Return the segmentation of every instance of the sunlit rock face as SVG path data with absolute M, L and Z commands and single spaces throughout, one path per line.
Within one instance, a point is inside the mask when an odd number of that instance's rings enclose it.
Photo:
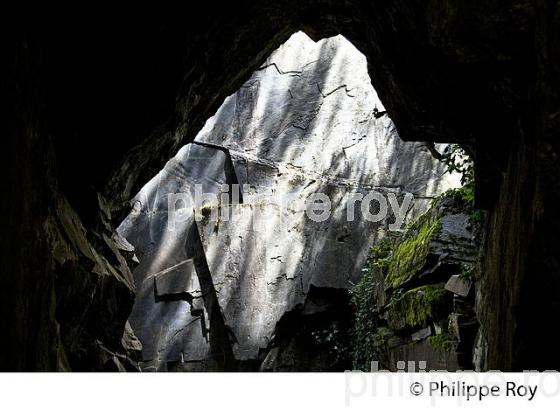
M 239 363 L 262 360 L 270 348 L 277 323 L 287 312 L 299 310 L 304 314 L 314 314 L 323 309 L 306 298 L 312 288 L 350 289 L 359 279 L 361 267 L 373 242 L 384 235 L 396 220 L 390 207 L 386 218 L 369 221 L 353 195 L 377 192 L 387 198 L 391 195 L 404 210 L 405 223 L 428 208 L 431 198 L 458 183 L 457 177 L 446 173 L 443 165 L 434 159 L 422 143 L 401 142 L 391 120 L 387 117 L 368 76 L 366 59 L 341 35 L 315 43 L 302 33 L 296 33 L 268 59 L 236 93 L 226 99 L 214 117 L 210 118 L 193 143 L 183 147 L 133 200 L 133 210 L 119 228 L 119 233 L 134 246 L 140 262 L 134 273 L 138 293 L 130 322 L 142 344 L 145 369 L 165 370 L 168 364 L 180 362 L 183 369 L 203 370 L 234 369 Z M 313 220 L 306 211 L 306 198 L 315 193 L 325 194 L 330 201 L 330 216 Z M 197 184 L 201 192 L 219 194 L 197 202 Z M 409 205 L 405 200 L 408 193 L 415 197 Z M 238 195 L 236 187 L 239 183 L 244 188 Z M 378 212 L 374 201 L 370 213 Z

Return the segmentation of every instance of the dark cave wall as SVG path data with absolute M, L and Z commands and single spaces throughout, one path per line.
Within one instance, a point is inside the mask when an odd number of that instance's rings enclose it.
M 10 74 L 17 85 L 12 91 L 15 102 L 11 115 L 12 123 L 2 149 L 1 209 L 2 213 L 0 244 L 2 259 L 0 279 L 2 315 L 2 351 L 0 369 L 46 370 L 55 368 L 58 339 L 54 312 L 56 307 L 54 295 L 55 276 L 51 266 L 51 256 L 45 233 L 41 225 L 46 220 L 52 201 L 51 191 L 54 180 L 51 168 L 47 165 L 53 153 L 43 133 L 44 120 L 40 116 L 43 108 L 40 81 L 38 75 L 41 50 L 22 43 L 16 43 L 13 70 Z
M 477 311 L 487 343 L 487 359 L 481 363 L 485 369 L 528 370 L 560 369 L 560 359 L 554 339 L 542 336 L 550 326 L 550 318 L 559 315 L 560 269 L 558 254 L 559 245 L 558 234 L 560 226 L 556 206 L 560 193 L 558 183 L 560 168 L 558 160 L 558 145 L 559 75 L 558 71 L 559 5 L 554 2 L 538 1 L 535 5 L 534 55 L 530 61 L 534 68 L 534 77 L 527 77 L 530 87 L 525 95 L 520 93 L 516 99 L 525 103 L 525 108 L 519 111 L 515 118 L 517 126 L 509 144 L 504 147 L 504 154 L 500 159 L 499 185 L 495 183 L 488 184 L 487 188 L 496 187 L 496 201 L 488 201 L 489 215 L 481 264 L 481 278 L 477 298 Z M 484 172 L 488 168 L 482 167 L 478 172 Z M 487 193 L 483 190 L 478 194 L 482 196 Z
M 557 300 L 560 293 L 556 204 L 560 194 L 558 157 L 558 61 L 558 3 L 554 1 L 455 1 L 441 0 L 396 2 L 384 1 L 257 1 L 220 5 L 209 3 L 197 12 L 175 10 L 145 13 L 140 17 L 102 12 L 76 13 L 72 19 L 49 18 L 21 23 L 10 81 L 15 93 L 14 124 L 4 145 L 2 191 L 2 311 L 6 313 L 1 369 L 56 369 L 58 355 L 61 295 L 73 295 L 65 306 L 78 306 L 82 317 L 127 317 L 132 296 L 124 303 L 107 301 L 91 311 L 72 290 L 71 279 L 60 289 L 50 223 L 65 196 L 83 225 L 87 242 L 118 273 L 113 275 L 115 289 L 120 288 L 127 273 L 102 234 L 111 235 L 108 219 L 115 225 L 126 210 L 126 201 L 184 144 L 190 141 L 227 95 L 233 93 L 262 61 L 293 32 L 301 28 L 316 39 L 341 32 L 368 57 L 371 79 L 404 140 L 459 142 L 476 155 L 477 203 L 489 211 L 478 298 L 478 313 L 487 342 L 486 368 L 505 369 L 560 367 L 552 341 L 536 337 L 560 311 Z M 95 327 L 88 329 L 85 350 L 95 340 L 119 339 Z M 103 299 L 96 279 L 86 293 Z M 86 263 L 74 271 L 86 276 L 92 274 L 91 265 Z M 102 192 L 108 205 L 102 213 L 96 193 Z M 77 366 L 95 368 L 94 357 Z M 72 253 L 80 254 L 79 246 L 74 243 Z M 115 316 L 102 316 L 105 309 Z
M 95 201 L 92 207 L 97 209 L 96 222 L 86 229 L 78 215 L 69 204 L 60 186 L 57 159 L 61 155 L 56 150 L 50 133 L 44 72 L 45 59 L 43 46 L 33 39 L 23 38 L 16 42 L 15 54 L 10 74 L 14 87 L 12 95 L 15 103 L 11 115 L 12 122 L 2 152 L 1 210 L 2 214 L 0 244 L 2 259 L 0 270 L 1 301 L 3 318 L 0 331 L 3 335 L 0 359 L 0 369 L 30 371 L 75 370 L 134 369 L 135 339 L 125 326 L 134 296 L 132 277 L 128 264 L 112 237 L 113 228 L 107 225 L 108 215 L 101 202 Z
M 505 198 L 496 209 L 495 215 L 506 215 L 516 212 L 515 207 L 507 208 L 507 204 L 512 202 L 512 197 L 519 201 L 521 205 L 518 219 L 519 235 L 506 241 L 508 248 L 502 256 L 515 253 L 516 245 L 521 248 L 517 251 L 519 266 L 505 271 L 516 279 L 514 286 L 520 297 L 512 306 L 516 327 L 514 332 L 508 332 L 505 337 L 513 335 L 513 355 L 511 362 L 503 362 L 499 353 L 494 366 L 504 366 L 519 370 L 528 368 L 547 369 L 560 369 L 560 358 L 556 351 L 557 347 L 552 338 L 538 337 L 550 327 L 550 318 L 560 314 L 560 260 L 558 256 L 560 223 L 557 208 L 560 192 L 559 178 L 560 164 L 558 156 L 560 145 L 560 101 L 559 97 L 560 83 L 560 51 L 559 47 L 560 31 L 560 5 L 556 2 L 538 1 L 536 9 L 537 21 L 535 38 L 537 74 L 535 90 L 531 94 L 529 113 L 531 129 L 527 130 L 524 141 L 517 150 L 518 154 L 509 162 L 509 167 L 501 193 Z M 506 195 L 515 181 L 520 181 L 515 195 Z M 489 251 L 486 257 L 490 264 L 497 258 Z M 490 274 L 499 271 L 487 269 Z M 497 227 L 488 231 L 496 232 Z

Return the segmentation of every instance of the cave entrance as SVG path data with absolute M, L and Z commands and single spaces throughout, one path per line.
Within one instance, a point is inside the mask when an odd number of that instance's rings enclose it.
M 371 218 L 356 208 L 356 194 L 364 198 L 373 191 L 396 202 L 400 208 L 407 195 L 414 197 L 403 209 L 403 223 L 415 218 L 427 209 L 433 197 L 459 183 L 422 143 L 402 141 L 370 82 L 366 59 L 345 37 L 337 36 L 315 42 L 300 31 L 279 47 L 236 93 L 226 98 L 214 116 L 207 121 L 192 143 L 185 145 L 133 199 L 133 210 L 119 226 L 118 233 L 135 247 L 139 263 L 134 272 L 137 296 L 129 321 L 143 345 L 142 366 L 146 370 L 342 370 L 351 364 L 334 347 L 349 342 L 344 339 L 349 322 L 348 292 L 360 279 L 371 245 L 388 234 L 398 215 L 388 212 L 385 218 Z M 330 210 L 326 219 L 309 218 L 309 195 L 322 194 L 312 202 L 318 215 L 325 206 Z M 368 212 L 378 216 L 383 202 L 377 201 Z

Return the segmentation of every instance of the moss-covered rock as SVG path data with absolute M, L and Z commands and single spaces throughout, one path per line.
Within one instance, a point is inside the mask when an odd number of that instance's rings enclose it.
M 429 212 L 418 219 L 416 223 L 411 226 L 404 239 L 395 249 L 388 265 L 387 274 L 385 280 L 387 284 L 394 288 L 396 288 L 419 272 L 425 266 L 426 258 L 429 248 L 430 241 L 433 235 L 439 231 L 441 224 L 439 217 Z
M 470 305 L 470 301 L 464 300 L 458 305 L 454 305 L 452 292 L 445 290 L 444 286 L 452 275 L 460 275 L 462 279 L 475 280 L 475 258 L 477 249 L 473 234 L 472 209 L 472 190 L 465 188 L 447 192 L 434 200 L 430 209 L 398 236 L 393 237 L 391 241 L 372 248 L 370 256 L 363 270 L 364 274 L 360 282 L 353 290 L 353 299 L 356 310 L 353 341 L 354 369 L 367 369 L 371 360 L 376 360 L 384 367 L 384 359 L 389 369 L 395 369 L 395 360 L 407 360 L 411 357 L 428 361 L 430 368 L 440 368 L 441 363 L 445 363 L 446 368 L 457 368 L 457 361 L 460 356 L 463 368 L 470 368 L 468 354 L 473 344 L 461 347 L 448 324 L 450 315 L 460 306 Z M 416 332 L 427 327 L 431 331 L 420 337 Z
M 429 337 L 428 340 L 432 348 L 437 352 L 441 354 L 448 352 L 452 352 L 456 350 L 458 343 L 457 337 L 452 330 L 450 324 L 453 313 L 446 318 L 441 320 L 439 324 L 441 331 L 439 334 Z
M 406 329 L 414 329 L 428 326 L 432 322 L 437 321 L 446 316 L 451 310 L 451 295 L 439 284 L 437 285 L 426 285 L 407 291 L 399 297 L 392 301 L 388 308 L 387 317 L 388 323 L 391 328 L 398 331 Z
M 455 337 L 450 333 L 440 333 L 442 334 L 432 336 L 427 339 L 434 350 L 440 353 L 451 352 L 455 350 L 457 346 L 457 341 Z

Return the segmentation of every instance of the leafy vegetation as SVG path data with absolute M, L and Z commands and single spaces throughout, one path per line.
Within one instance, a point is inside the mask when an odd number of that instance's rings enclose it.
M 387 268 L 389 259 L 392 253 L 392 245 L 390 240 L 384 240 L 371 249 L 360 282 L 355 286 L 351 292 L 351 301 L 355 311 L 353 331 L 352 334 L 352 363 L 354 369 L 368 371 L 372 360 L 381 360 L 383 343 L 382 332 L 378 332 L 378 325 L 376 321 L 377 315 L 378 307 L 375 303 L 374 293 L 376 289 L 376 278 L 380 272 L 382 276 Z
M 457 204 L 457 212 L 463 212 L 467 214 L 474 229 L 475 229 L 475 233 L 479 231 L 484 220 L 484 213 L 481 209 L 476 209 L 474 205 L 474 185 L 473 183 L 454 189 L 449 189 L 433 201 L 439 200 L 442 198 L 453 198 Z
M 447 166 L 449 173 L 453 172 L 457 172 L 461 174 L 461 185 L 464 186 L 474 185 L 474 164 L 473 160 L 459 144 L 450 144 L 443 153 L 440 154 L 440 160 L 444 162 Z
M 313 345 L 328 352 L 330 360 L 329 366 L 334 369 L 347 369 L 346 365 L 350 362 L 350 349 L 348 335 L 348 329 L 341 326 L 340 322 L 334 321 L 321 328 L 315 329 L 310 332 L 310 336 L 312 339 Z
M 441 154 L 441 159 L 447 166 L 449 172 L 457 172 L 461 174 L 461 188 L 451 189 L 442 194 L 442 197 L 452 197 L 463 203 L 472 223 L 476 230 L 482 225 L 484 216 L 483 211 L 475 209 L 474 204 L 475 180 L 474 167 L 474 163 L 471 157 L 458 144 L 451 144 L 445 152 Z
M 471 280 L 474 278 L 476 269 L 474 265 L 473 264 L 469 264 L 463 263 L 461 267 L 462 267 L 461 273 L 459 275 L 460 278 L 464 280 Z

